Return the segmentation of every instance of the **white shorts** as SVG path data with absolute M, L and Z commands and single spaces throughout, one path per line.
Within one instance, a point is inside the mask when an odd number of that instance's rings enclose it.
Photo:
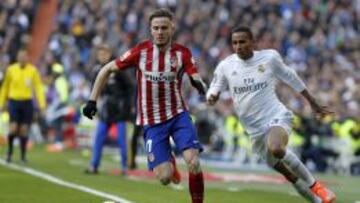
M 253 152 L 260 156 L 262 159 L 266 160 L 269 166 L 273 167 L 273 166 L 280 160 L 272 156 L 272 154 L 268 152 L 267 141 L 267 133 L 271 127 L 272 127 L 276 126 L 281 127 L 286 131 L 288 136 L 290 135 L 293 116 L 291 112 L 287 112 L 277 117 L 275 117 L 268 123 L 264 129 L 266 129 L 266 131 L 259 135 L 255 136 L 250 136 Z

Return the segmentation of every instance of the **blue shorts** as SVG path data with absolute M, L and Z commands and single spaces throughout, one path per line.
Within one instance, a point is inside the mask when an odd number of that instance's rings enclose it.
M 148 165 L 151 170 L 161 163 L 171 161 L 171 151 L 170 136 L 171 136 L 177 148 L 181 151 L 191 148 L 198 149 L 200 153 L 203 149 L 198 139 L 195 128 L 190 117 L 189 113 L 185 111 L 166 121 L 162 123 L 150 126 L 144 126 L 144 138 L 148 160 Z
M 24 124 L 28 124 L 30 125 L 33 119 L 33 105 L 32 100 L 25 100 L 21 101 L 15 100 L 9 100 L 8 104 L 8 108 L 10 117 L 10 122 L 15 123 Z

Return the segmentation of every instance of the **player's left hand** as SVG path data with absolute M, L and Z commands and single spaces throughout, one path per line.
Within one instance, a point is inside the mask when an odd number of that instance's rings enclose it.
M 335 113 L 327 106 L 322 106 L 318 104 L 314 104 L 310 106 L 312 107 L 312 108 L 318 118 L 322 118 L 328 115 L 331 115 Z
M 83 111 L 83 114 L 90 119 L 92 119 L 95 114 L 96 114 L 97 110 L 96 105 L 96 101 L 89 100 L 86 104 L 82 111 Z
M 219 98 L 219 94 L 217 95 L 209 94 L 211 95 L 207 96 L 207 104 L 210 105 L 214 105 L 217 101 Z

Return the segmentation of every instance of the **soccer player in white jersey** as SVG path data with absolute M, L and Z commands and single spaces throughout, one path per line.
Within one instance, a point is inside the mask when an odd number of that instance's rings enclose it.
M 255 41 L 251 30 L 247 27 L 240 26 L 233 29 L 231 37 L 231 42 L 235 53 L 229 56 L 219 63 L 214 73 L 214 77 L 207 93 L 207 101 L 209 105 L 214 105 L 219 97 L 220 91 L 228 86 L 231 92 L 235 108 L 240 120 L 244 125 L 250 137 L 254 152 L 258 154 L 267 161 L 268 165 L 285 176 L 293 185 L 299 193 L 311 202 L 332 203 L 335 199 L 335 194 L 316 181 L 309 171 L 294 153 L 287 148 L 288 138 L 291 128 L 292 116 L 292 112 L 285 107 L 276 96 L 275 89 L 279 80 L 284 82 L 302 95 L 309 103 L 314 112 L 319 116 L 333 113 L 325 106 L 321 106 L 307 90 L 305 85 L 295 72 L 286 65 L 277 51 L 272 49 L 257 51 L 254 50 Z
M 137 84 L 137 124 L 143 126 L 144 136 L 148 158 L 149 168 L 153 170 L 161 183 L 165 185 L 171 182 L 178 183 L 180 180 L 180 175 L 176 168 L 175 161 L 171 154 L 171 148 L 169 139 L 170 135 L 173 139 L 177 148 L 182 152 L 184 159 L 188 167 L 189 175 L 189 187 L 192 200 L 192 203 L 203 203 L 204 183 L 198 156 L 203 147 L 199 143 L 195 129 L 182 97 L 181 92 L 182 78 L 185 72 L 189 77 L 192 84 L 201 94 L 205 94 L 207 88 L 205 84 L 199 76 L 190 50 L 183 46 L 172 41 L 172 37 L 175 30 L 172 13 L 165 9 L 160 9 L 153 12 L 150 16 L 150 25 L 152 40 L 147 40 L 138 44 L 120 57 L 110 62 L 103 67 L 98 74 L 89 100 L 83 110 L 84 115 L 91 119 L 96 112 L 96 101 L 100 92 L 111 72 L 131 67 L 136 68 Z

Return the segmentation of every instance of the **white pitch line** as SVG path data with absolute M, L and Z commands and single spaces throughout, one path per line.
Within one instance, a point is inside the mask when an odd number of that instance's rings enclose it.
M 120 197 L 100 191 L 81 185 L 65 181 L 58 178 L 54 176 L 38 171 L 28 167 L 19 166 L 15 164 L 10 164 L 6 163 L 3 159 L 0 159 L 0 165 L 2 165 L 13 170 L 15 170 L 20 171 L 25 173 L 48 181 L 62 186 L 74 189 L 94 195 L 98 196 L 114 201 L 118 203 L 135 203 Z

